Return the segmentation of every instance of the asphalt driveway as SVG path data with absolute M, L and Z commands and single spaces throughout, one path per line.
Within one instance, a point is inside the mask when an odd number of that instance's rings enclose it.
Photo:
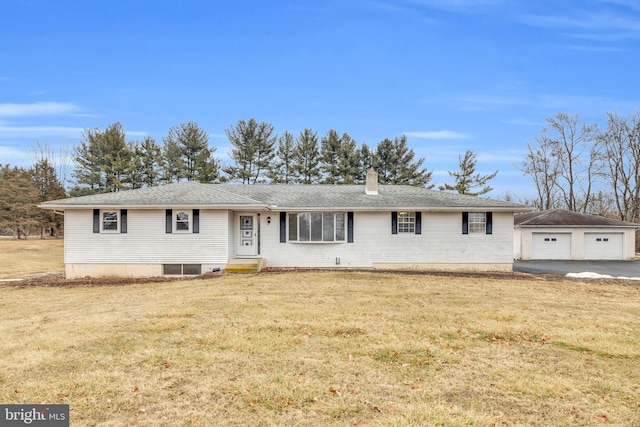
M 564 261 L 556 260 L 544 261 L 540 260 L 530 261 L 515 260 L 513 266 L 513 271 L 534 274 L 560 274 L 589 272 L 608 275 L 615 277 L 640 277 L 640 261 Z

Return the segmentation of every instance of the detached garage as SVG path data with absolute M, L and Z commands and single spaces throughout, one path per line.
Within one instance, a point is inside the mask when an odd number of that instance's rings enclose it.
M 593 215 L 588 215 L 561 209 L 533 212 L 517 215 L 514 219 L 514 258 L 525 260 L 618 260 L 633 259 L 635 255 L 635 231 L 639 225 L 626 222 Z

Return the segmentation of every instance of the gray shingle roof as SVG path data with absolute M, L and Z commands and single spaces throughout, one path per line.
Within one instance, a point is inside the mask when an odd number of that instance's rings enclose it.
M 529 211 L 528 206 L 485 198 L 450 193 L 405 185 L 379 185 L 378 195 L 365 195 L 365 185 L 289 185 L 277 184 L 251 185 L 229 184 L 203 184 L 192 182 L 185 182 L 154 187 L 58 200 L 42 203 L 42 207 L 58 209 L 109 206 L 136 207 L 166 206 L 221 207 L 258 207 L 277 209 L 300 209 L 309 208 L 328 209 L 332 208 L 361 210 L 374 209 L 403 209 L 448 210 L 460 208 L 469 209 L 483 209 L 517 211 Z
M 638 227 L 638 224 L 631 223 L 599 216 L 580 213 L 563 209 L 554 209 L 551 210 L 531 212 L 515 216 L 514 223 L 517 226 L 529 226 L 534 227 L 538 226 L 561 227 L 591 226 L 600 227 L 626 227 L 633 228 Z

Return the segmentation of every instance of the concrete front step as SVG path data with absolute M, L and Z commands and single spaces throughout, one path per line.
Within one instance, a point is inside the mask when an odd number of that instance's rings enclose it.
M 236 258 L 229 261 L 226 267 L 226 272 L 235 273 L 255 273 L 260 272 L 265 265 L 265 260 L 261 258 L 251 259 Z

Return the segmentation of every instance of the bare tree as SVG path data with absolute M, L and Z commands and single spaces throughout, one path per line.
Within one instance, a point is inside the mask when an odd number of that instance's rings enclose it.
M 604 179 L 611 187 L 617 213 L 623 221 L 640 222 L 640 113 L 632 114 L 628 119 L 620 117 L 615 113 L 608 113 L 607 129 L 598 135 L 598 142 L 605 165 Z
M 533 205 L 539 210 L 546 210 L 554 208 L 559 205 L 559 199 L 557 187 L 557 180 L 560 172 L 557 159 L 552 155 L 553 149 L 552 145 L 548 139 L 536 138 L 538 146 L 527 145 L 527 154 L 522 164 L 522 170 L 524 174 L 529 176 L 533 179 L 537 194 L 537 198 L 533 201 Z
M 67 141 L 61 140 L 57 148 L 51 146 L 48 141 L 37 140 L 30 148 L 29 152 L 32 159 L 32 164 L 45 161 L 54 168 L 59 182 L 64 186 L 70 183 L 70 176 L 73 169 L 73 160 L 71 152 L 72 145 Z
M 523 164 L 523 172 L 533 178 L 538 192 L 538 196 L 541 208 L 546 209 L 560 205 L 571 211 L 586 212 L 590 205 L 596 179 L 600 175 L 602 162 L 596 142 L 597 128 L 595 124 L 588 125 L 581 121 L 578 115 L 571 116 L 565 113 L 559 113 L 547 119 L 548 125 L 536 139 L 538 147 L 529 146 L 527 156 Z
M 552 132 L 555 132 L 555 136 L 552 140 L 559 163 L 559 189 L 563 196 L 565 206 L 572 211 L 584 212 L 589 205 L 594 181 L 599 165 L 595 141 L 597 130 L 596 125 L 588 125 L 580 121 L 578 115 L 570 116 L 565 113 L 559 113 L 554 117 L 547 119 Z

